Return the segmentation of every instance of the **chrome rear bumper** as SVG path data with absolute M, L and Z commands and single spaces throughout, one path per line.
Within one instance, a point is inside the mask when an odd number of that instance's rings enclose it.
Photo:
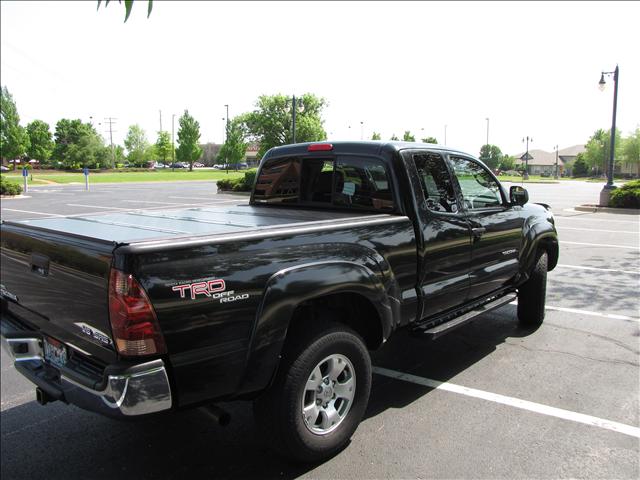
M 2 336 L 2 345 L 14 361 L 15 368 L 52 398 L 76 405 L 83 408 L 111 416 L 134 416 L 154 413 L 170 409 L 172 405 L 171 389 L 164 362 L 160 359 L 135 365 L 118 368 L 107 367 L 102 380 L 92 388 L 75 378 L 72 372 L 65 369 L 54 369 L 45 362 L 42 341 L 34 332 L 13 332 Z M 52 371 L 59 372 L 59 375 L 52 375 Z

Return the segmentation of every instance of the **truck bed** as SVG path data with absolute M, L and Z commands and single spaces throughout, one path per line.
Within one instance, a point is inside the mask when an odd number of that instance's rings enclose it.
M 98 214 L 4 222 L 8 225 L 23 225 L 84 238 L 103 243 L 128 244 L 143 242 L 217 235 L 252 233 L 287 227 L 298 227 L 306 225 L 347 223 L 355 219 L 378 218 L 382 214 L 304 209 L 281 208 L 268 206 L 237 205 L 221 207 L 202 207 L 156 210 L 136 210 L 125 212 Z

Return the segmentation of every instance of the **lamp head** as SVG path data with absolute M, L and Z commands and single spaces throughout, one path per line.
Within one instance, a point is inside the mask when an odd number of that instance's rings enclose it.
M 604 73 L 602 73 L 601 76 L 601 78 L 598 85 L 599 85 L 599 89 L 602 91 L 604 91 L 606 83 L 604 76 Z

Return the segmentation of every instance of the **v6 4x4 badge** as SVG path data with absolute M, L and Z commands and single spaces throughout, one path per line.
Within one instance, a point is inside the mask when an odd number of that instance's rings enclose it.
M 225 303 L 248 299 L 250 294 L 236 294 L 234 290 L 227 291 L 225 281 L 221 279 L 214 279 L 172 286 L 172 290 L 179 292 L 181 298 L 186 298 L 188 294 L 192 300 L 196 299 L 198 295 L 203 295 L 219 301 L 219 303 Z

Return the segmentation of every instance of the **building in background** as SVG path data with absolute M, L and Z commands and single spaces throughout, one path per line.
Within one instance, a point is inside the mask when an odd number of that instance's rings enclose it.
M 217 163 L 223 163 L 222 161 L 218 162 L 217 157 L 222 146 L 222 144 L 212 143 L 199 144 L 203 151 L 202 157 L 198 160 L 207 167 L 211 167 Z M 250 167 L 257 167 L 259 161 L 257 158 L 259 148 L 259 144 L 255 143 L 249 143 L 245 156 L 244 162 Z
M 534 175 L 555 176 L 556 155 L 555 151 L 549 152 L 538 149 L 533 149 L 529 151 L 529 158 L 528 165 L 530 174 Z M 585 145 L 576 145 L 558 150 L 558 175 L 567 176 L 571 175 L 571 167 L 578 154 L 585 151 Z M 517 168 L 524 168 L 526 151 L 521 153 L 514 155 Z

